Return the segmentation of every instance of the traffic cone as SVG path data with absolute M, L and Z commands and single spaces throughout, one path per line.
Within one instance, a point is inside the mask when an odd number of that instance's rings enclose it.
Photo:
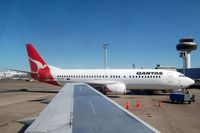
M 136 107 L 139 108 L 141 107 L 139 100 L 137 100 L 137 102 Z
M 129 110 L 129 104 L 130 103 L 126 102 L 125 107 L 125 109 Z

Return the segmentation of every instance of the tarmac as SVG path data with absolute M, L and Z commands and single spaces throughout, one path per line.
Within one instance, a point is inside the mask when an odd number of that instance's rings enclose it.
M 160 131 L 164 133 L 185 133 L 189 132 L 194 133 L 199 133 L 200 129 L 200 93 L 200 89 L 193 88 L 189 90 L 196 95 L 196 102 L 192 102 L 191 104 L 174 104 L 170 103 L 168 94 L 160 92 L 155 93 L 151 93 L 144 91 L 134 91 L 126 95 L 112 96 L 108 96 L 112 99 L 118 103 L 122 106 L 127 108 L 128 110 Z M 38 115 L 44 108 L 48 104 L 40 103 L 43 101 L 52 99 L 60 89 L 62 87 L 59 87 L 43 83 L 36 82 L 10 81 L 0 81 L 0 133 L 14 133 L 22 131 L 23 125 L 17 121 L 28 117 L 33 117 Z

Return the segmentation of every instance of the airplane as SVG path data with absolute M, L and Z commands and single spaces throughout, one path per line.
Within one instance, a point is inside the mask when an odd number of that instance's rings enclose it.
M 157 89 L 161 88 L 163 89 L 172 88 L 174 89 L 189 86 L 195 82 L 191 79 L 186 77 L 180 73 L 166 70 L 146 69 L 80 69 L 82 70 L 74 69 L 68 69 L 66 70 L 48 65 L 35 49 L 32 44 L 26 44 L 31 70 L 30 74 L 33 78 L 42 82 L 46 82 L 55 85 L 63 86 L 57 94 L 45 108 L 38 117 L 29 120 L 25 120 L 29 125 L 27 129 L 25 129 L 25 133 L 42 133 L 40 132 L 49 133 L 81 133 L 79 132 L 86 133 L 130 133 L 134 132 L 139 133 L 159 133 L 159 131 L 124 108 L 119 105 L 91 86 L 92 85 L 103 85 L 106 93 L 117 94 L 125 94 L 127 88 L 152 88 Z
M 187 87 L 194 84 L 194 80 L 184 76 L 183 74 L 176 71 L 165 70 L 161 69 L 63 69 L 49 65 L 45 61 L 36 50 L 31 43 L 26 45 L 31 71 L 30 73 L 32 78 L 42 82 L 46 82 L 54 85 L 63 86 L 67 83 L 85 83 L 90 85 L 96 88 L 100 87 L 102 92 L 105 94 L 126 94 L 127 90 L 136 89 L 140 89 L 163 90 L 175 90 Z

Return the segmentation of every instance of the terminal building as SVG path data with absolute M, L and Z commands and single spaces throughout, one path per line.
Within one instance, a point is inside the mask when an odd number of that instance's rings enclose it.
M 29 79 L 29 77 L 27 73 L 19 72 L 12 70 L 14 71 L 10 70 L 2 70 L 4 71 L 0 71 L 0 80 L 9 80 L 7 79 L 16 80 L 25 80 Z
M 186 76 L 191 78 L 195 80 L 200 80 L 200 68 L 189 68 L 183 69 L 180 68 L 176 69 L 177 71 L 182 73 L 186 75 Z

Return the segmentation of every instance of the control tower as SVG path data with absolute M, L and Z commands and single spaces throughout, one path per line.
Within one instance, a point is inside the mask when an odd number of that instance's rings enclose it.
M 184 58 L 183 59 L 183 66 L 184 70 L 186 68 L 191 68 L 190 54 L 192 51 L 197 49 L 197 47 L 196 43 L 195 43 L 193 38 L 188 37 L 186 38 L 182 38 L 180 39 L 178 44 L 176 46 L 177 51 L 181 52 L 180 53 L 180 57 Z

